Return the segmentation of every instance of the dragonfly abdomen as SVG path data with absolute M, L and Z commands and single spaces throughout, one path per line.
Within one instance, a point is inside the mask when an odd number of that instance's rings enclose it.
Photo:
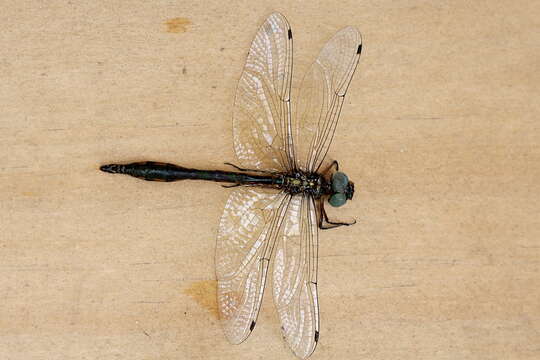
M 194 180 L 203 180 L 219 182 L 227 182 L 242 185 L 279 186 L 282 177 L 271 175 L 255 175 L 244 173 L 215 170 L 203 170 L 187 168 L 173 164 L 149 161 L 137 162 L 129 164 L 112 164 L 100 166 L 100 170 L 106 172 L 124 174 L 150 181 L 158 181 L 169 182 L 189 179 Z
M 104 165 L 100 167 L 101 171 L 112 173 L 124 174 L 150 181 L 163 181 L 167 182 L 186 179 L 188 178 L 188 169 L 172 164 L 148 161 L 146 162 L 138 162 L 127 164 L 114 164 Z

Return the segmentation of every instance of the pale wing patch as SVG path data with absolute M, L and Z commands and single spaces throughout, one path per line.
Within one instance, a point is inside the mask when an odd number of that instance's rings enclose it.
M 243 167 L 271 171 L 282 171 L 292 169 L 290 150 L 292 146 L 292 140 L 290 134 L 290 90 L 292 71 L 292 40 L 290 26 L 281 14 L 275 13 L 268 17 L 257 33 L 251 45 L 244 69 L 238 84 L 235 101 L 233 124 L 234 147 L 236 155 Z
M 269 255 L 279 229 L 290 196 L 286 194 L 267 191 L 258 188 L 248 187 L 241 187 L 233 190 L 226 204 L 220 223 L 218 232 L 216 254 L 216 272 L 218 283 L 218 308 L 222 325 L 227 338 L 233 343 L 239 343 L 248 337 L 255 325 L 263 294 L 269 262 Z

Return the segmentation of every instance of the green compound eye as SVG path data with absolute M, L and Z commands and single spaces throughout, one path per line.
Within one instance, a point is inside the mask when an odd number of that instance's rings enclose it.
M 337 192 L 341 193 L 346 191 L 345 190 L 349 181 L 348 177 L 345 174 L 341 172 L 337 172 L 333 174 L 332 179 L 332 190 L 337 193 Z
M 328 202 L 329 202 L 331 206 L 335 207 L 339 207 L 345 204 L 347 200 L 346 197 L 346 195 L 342 193 L 335 193 L 329 198 Z

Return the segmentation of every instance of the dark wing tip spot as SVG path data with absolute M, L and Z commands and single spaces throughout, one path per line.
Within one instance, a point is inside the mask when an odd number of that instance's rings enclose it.
M 319 332 L 317 331 L 315 331 L 315 336 L 314 338 L 315 342 L 318 342 L 319 338 Z
M 250 325 L 250 331 L 253 331 L 254 327 L 255 327 L 256 323 L 257 322 L 253 321 L 252 322 Z
M 292 30 L 290 29 L 288 29 L 288 39 L 292 39 Z
M 362 44 L 359 44 L 358 48 L 357 49 L 357 54 L 360 54 L 362 49 Z

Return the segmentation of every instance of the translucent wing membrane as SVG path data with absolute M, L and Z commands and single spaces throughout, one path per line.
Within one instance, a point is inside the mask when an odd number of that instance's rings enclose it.
M 354 27 L 347 27 L 336 33 L 332 39 L 328 41 L 303 79 L 299 93 L 297 107 L 292 126 L 297 144 L 296 151 L 296 158 L 297 166 L 302 170 L 315 173 L 323 162 L 333 137 L 347 90 L 359 60 L 361 48 L 361 38 L 359 32 Z
M 230 342 L 237 344 L 246 339 L 254 328 L 262 299 L 269 262 L 270 254 L 291 196 L 284 193 L 267 192 L 263 189 L 248 187 L 233 189 L 227 202 L 219 226 L 216 253 L 216 272 L 218 283 L 218 306 L 220 317 L 226 336 Z
M 241 187 L 233 190 L 228 200 L 219 226 L 216 256 L 216 272 L 218 280 L 218 304 L 221 321 L 227 338 L 233 343 L 239 343 L 247 338 L 255 326 L 262 299 L 271 256 L 273 256 L 273 290 L 274 302 L 280 318 L 283 335 L 293 352 L 300 358 L 307 358 L 315 349 L 319 336 L 319 314 L 317 292 L 318 226 L 314 199 L 306 194 L 291 195 L 257 187 Z M 358 31 L 351 27 L 339 31 L 324 47 L 302 82 L 295 119 L 291 119 L 290 95 L 292 64 L 292 33 L 286 19 L 281 15 L 276 13 L 269 16 L 258 31 L 252 43 L 236 93 L 233 123 L 234 148 L 241 165 L 245 168 L 293 174 L 299 170 L 316 172 L 324 160 L 334 134 L 346 92 L 360 57 L 361 41 Z
M 273 272 L 273 288 L 274 302 L 280 318 L 283 335 L 295 355 L 301 358 L 307 358 L 315 349 L 319 334 L 319 314 L 317 292 L 317 276 L 318 230 L 314 202 L 311 197 L 298 195 L 292 197 L 279 234 L 274 255 Z
M 268 17 L 257 33 L 251 45 L 244 69 L 239 82 L 236 94 L 233 123 L 234 148 L 237 156 L 243 167 L 271 171 L 278 171 L 291 170 L 293 166 L 291 157 L 292 147 L 292 139 L 290 135 L 290 91 L 292 67 L 292 33 L 287 21 L 281 14 L 275 13 Z

